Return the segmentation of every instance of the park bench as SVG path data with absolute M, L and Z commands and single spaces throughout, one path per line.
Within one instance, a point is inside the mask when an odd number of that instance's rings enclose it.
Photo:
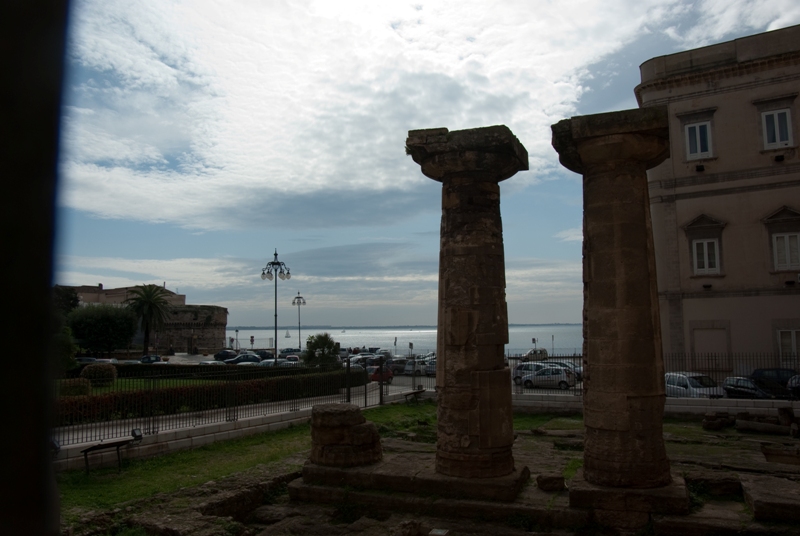
M 412 401 L 418 404 L 420 396 L 426 389 L 420 385 L 415 390 L 405 393 L 404 394 L 405 400 L 409 405 Z
M 132 432 L 132 437 L 130 438 L 107 442 L 102 441 L 85 449 L 80 450 L 84 457 L 86 473 L 89 474 L 89 469 L 88 454 L 92 452 L 114 448 L 116 449 L 118 462 L 118 472 L 121 472 L 121 459 L 120 448 L 135 442 L 137 443 L 142 440 L 142 435 L 140 429 L 134 429 Z

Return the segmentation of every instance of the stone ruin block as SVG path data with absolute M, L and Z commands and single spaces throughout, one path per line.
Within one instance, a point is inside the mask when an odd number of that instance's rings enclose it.
M 358 407 L 352 404 L 333 404 L 315 405 L 312 409 L 311 427 L 312 445 L 310 461 L 319 465 L 345 468 L 372 464 L 382 459 L 382 449 L 379 435 L 375 424 L 365 420 Z

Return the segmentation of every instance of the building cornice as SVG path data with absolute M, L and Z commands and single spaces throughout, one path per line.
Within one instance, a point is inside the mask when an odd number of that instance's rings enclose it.
M 755 87 L 800 79 L 800 74 L 796 74 L 754 81 L 750 81 L 724 88 L 716 87 L 720 80 L 736 78 L 789 66 L 800 65 L 800 50 L 748 61 L 700 69 L 662 77 L 637 85 L 634 91 L 639 107 L 646 107 L 663 105 L 676 100 L 692 99 L 708 94 L 716 94 L 749 89 Z M 670 96 L 652 100 L 644 104 L 642 96 L 644 92 L 664 90 L 695 85 L 706 83 L 713 87 L 693 92 L 684 93 L 679 96 Z

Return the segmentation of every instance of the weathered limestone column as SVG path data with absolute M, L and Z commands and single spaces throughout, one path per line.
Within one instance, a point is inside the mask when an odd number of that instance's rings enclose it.
M 669 156 L 667 107 L 654 107 L 570 118 L 552 126 L 554 148 L 558 151 L 562 165 L 575 172 L 583 174 L 584 208 L 583 278 L 584 282 L 584 421 L 586 429 L 583 472 L 586 480 L 594 484 L 619 487 L 652 488 L 671 483 L 670 468 L 663 441 L 662 422 L 665 397 L 664 375 L 652 231 L 646 170 L 657 165 Z
M 508 325 L 505 295 L 505 277 L 499 182 L 528 167 L 528 153 L 506 126 L 489 127 L 449 132 L 446 128 L 409 131 L 406 149 L 425 175 L 442 183 L 442 211 L 440 247 L 437 353 L 438 431 L 436 472 L 450 476 L 480 478 L 508 475 L 514 471 L 512 452 L 513 435 L 510 373 L 504 365 L 504 346 L 508 340 Z

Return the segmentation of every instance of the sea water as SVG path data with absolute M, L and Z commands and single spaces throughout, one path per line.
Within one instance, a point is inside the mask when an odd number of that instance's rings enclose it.
M 304 348 L 307 337 L 321 333 L 328 333 L 344 348 L 378 348 L 391 350 L 393 354 L 406 355 L 410 353 L 419 355 L 436 350 L 437 327 L 341 327 L 305 328 L 301 326 L 298 337 L 298 328 L 279 327 L 277 344 L 278 348 Z M 509 342 L 505 347 L 507 355 L 522 353 L 534 347 L 545 348 L 553 355 L 572 355 L 581 353 L 583 340 L 581 324 L 549 324 L 547 325 L 515 325 L 509 327 Z M 251 348 L 250 337 L 254 338 L 253 348 L 257 349 L 273 347 L 274 329 L 240 328 L 237 333 L 234 327 L 227 329 L 226 347 Z M 285 337 L 288 329 L 289 337 Z M 234 342 L 230 344 L 231 337 Z

